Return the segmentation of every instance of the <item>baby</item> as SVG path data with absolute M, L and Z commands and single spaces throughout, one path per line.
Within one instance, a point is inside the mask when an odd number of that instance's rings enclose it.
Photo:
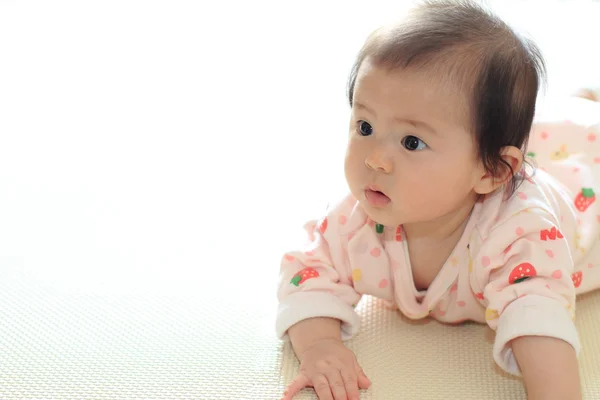
M 509 373 L 522 376 L 530 399 L 581 399 L 577 357 L 581 346 L 573 320 L 577 294 L 600 288 L 600 203 L 596 200 L 600 171 L 600 113 L 600 103 L 579 99 L 563 110 L 575 110 L 569 121 L 550 115 L 533 126 L 537 94 L 544 76 L 544 63 L 535 44 L 520 36 L 493 14 L 468 0 L 422 1 L 403 22 L 378 29 L 368 38 L 357 58 L 348 83 L 351 117 L 344 171 L 350 192 L 317 220 L 307 224 L 308 244 L 284 255 L 280 269 L 279 304 L 276 326 L 278 338 L 290 340 L 300 363 L 300 373 L 283 394 L 289 400 L 302 388 L 312 386 L 321 400 L 359 399 L 359 391 L 371 385 L 353 353 L 341 342 L 358 333 L 360 321 L 354 308 L 364 294 L 386 299 L 411 319 L 433 318 L 446 324 L 470 320 L 487 324 L 497 332 L 492 355 L 499 366 Z

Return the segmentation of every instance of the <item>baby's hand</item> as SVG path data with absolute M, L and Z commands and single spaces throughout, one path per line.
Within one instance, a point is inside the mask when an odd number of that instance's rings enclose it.
M 305 387 L 313 386 L 320 400 L 359 400 L 359 389 L 366 389 L 372 384 L 359 365 L 353 352 L 345 346 L 341 341 L 333 339 L 326 339 L 317 342 L 307 349 L 299 356 L 300 362 L 300 372 L 285 391 L 282 400 L 291 400 L 294 395 Z

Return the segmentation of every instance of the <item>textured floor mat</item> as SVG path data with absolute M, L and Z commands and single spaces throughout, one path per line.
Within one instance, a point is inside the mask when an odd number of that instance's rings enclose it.
M 273 336 L 274 303 L 271 295 L 251 298 L 218 298 L 222 290 L 211 292 L 174 287 L 134 292 L 89 292 L 18 280 L 4 281 L 0 285 L 0 398 L 8 400 L 25 399 L 278 399 L 286 383 L 292 379 L 299 366 L 289 346 L 278 342 Z M 491 356 L 492 332 L 484 326 L 473 324 L 446 326 L 433 321 L 410 322 L 376 300 L 367 297 L 358 307 L 364 322 L 362 332 L 348 344 L 356 352 L 363 367 L 374 383 L 371 389 L 360 394 L 362 399 L 524 399 L 524 393 L 520 381 L 505 375 L 494 366 Z M 577 324 L 580 330 L 584 350 L 581 361 L 585 399 L 600 399 L 600 339 L 600 292 L 582 298 L 579 304 Z M 308 389 L 297 395 L 298 399 L 316 399 L 313 391 Z

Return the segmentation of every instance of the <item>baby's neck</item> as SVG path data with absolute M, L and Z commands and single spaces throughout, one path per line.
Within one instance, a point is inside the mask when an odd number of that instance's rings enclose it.
M 458 210 L 433 222 L 425 224 L 405 224 L 404 229 L 406 234 L 408 250 L 415 287 L 419 290 L 426 290 L 442 268 L 445 262 L 452 253 L 460 240 L 468 223 L 475 202 L 471 202 Z
M 408 241 L 428 243 L 441 243 L 449 241 L 459 240 L 468 222 L 472 210 L 477 199 L 471 199 L 464 203 L 461 207 L 435 220 L 423 222 L 404 224 L 403 229 L 406 235 Z

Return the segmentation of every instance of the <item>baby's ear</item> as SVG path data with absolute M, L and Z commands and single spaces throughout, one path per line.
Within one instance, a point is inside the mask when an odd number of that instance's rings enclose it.
M 505 163 L 500 163 L 494 175 L 493 173 L 484 170 L 479 181 L 475 184 L 474 191 L 479 194 L 489 194 L 510 180 L 521 168 L 523 161 L 523 154 L 517 147 L 511 146 L 502 147 L 500 154 Z M 508 167 L 509 164 L 511 168 Z

